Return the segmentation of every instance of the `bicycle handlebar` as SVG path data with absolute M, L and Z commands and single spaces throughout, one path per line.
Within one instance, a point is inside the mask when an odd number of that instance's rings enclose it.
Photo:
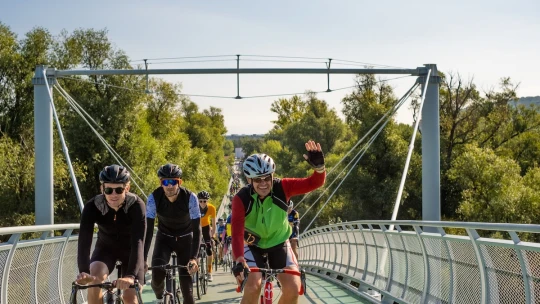
M 78 290 L 82 290 L 90 288 L 97 287 L 104 289 L 112 289 L 116 287 L 115 281 L 113 282 L 106 282 L 99 284 L 82 285 L 75 282 L 72 283 L 72 288 L 74 288 Z M 138 280 L 135 280 L 135 284 L 129 286 L 129 288 L 137 288 Z
M 152 270 L 159 269 L 167 270 L 172 269 L 177 269 L 181 268 L 190 269 L 195 265 L 191 263 L 187 264 L 189 265 L 174 265 L 168 264 L 155 266 L 149 267 L 147 268 Z
M 244 279 L 241 283 L 236 289 L 236 292 L 242 292 L 247 281 L 247 278 L 250 272 L 259 273 L 263 275 L 270 274 L 278 274 L 282 273 L 286 274 L 299 276 L 301 279 L 301 287 L 299 292 L 299 296 L 305 293 L 306 279 L 305 272 L 302 268 L 300 271 L 289 269 L 269 269 L 254 267 L 244 268 Z

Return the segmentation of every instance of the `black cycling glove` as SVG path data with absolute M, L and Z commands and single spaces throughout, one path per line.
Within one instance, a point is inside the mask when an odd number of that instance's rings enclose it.
M 306 161 L 316 170 L 318 170 L 323 169 L 325 165 L 324 162 L 324 155 L 322 151 L 307 151 L 307 157 Z
M 242 273 L 244 272 L 244 265 L 241 263 L 237 263 L 232 269 L 234 276 L 237 277 Z

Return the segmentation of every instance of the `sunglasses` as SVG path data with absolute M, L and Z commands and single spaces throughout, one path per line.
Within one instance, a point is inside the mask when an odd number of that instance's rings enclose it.
M 208 201 L 206 200 L 199 200 L 200 203 L 205 203 Z
M 170 185 L 174 186 L 178 184 L 180 182 L 176 179 L 165 179 L 161 181 L 161 184 L 164 186 L 168 186 Z
M 258 183 L 264 182 L 262 181 L 268 182 L 272 181 L 272 175 L 268 175 L 268 176 L 260 178 L 252 178 L 252 181 Z
M 108 195 L 110 195 L 114 192 L 113 191 L 117 194 L 122 194 L 124 192 L 125 188 L 124 187 L 110 188 L 112 187 L 108 187 L 104 188 L 104 193 Z

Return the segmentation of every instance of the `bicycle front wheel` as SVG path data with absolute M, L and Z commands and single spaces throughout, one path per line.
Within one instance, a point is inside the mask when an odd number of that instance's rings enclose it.
M 170 294 L 166 294 L 163 299 L 163 304 L 174 304 L 172 297 L 172 295 Z
M 199 275 L 200 277 L 200 273 L 199 271 L 195 273 L 193 279 L 194 277 L 195 281 L 197 293 L 198 300 L 201 300 L 202 293 L 200 284 Z

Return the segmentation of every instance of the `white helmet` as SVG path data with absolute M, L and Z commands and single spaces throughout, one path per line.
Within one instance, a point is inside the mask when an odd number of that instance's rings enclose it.
M 247 178 L 254 178 L 271 174 L 275 172 L 276 167 L 274 162 L 272 158 L 265 154 L 253 154 L 246 159 L 243 163 L 243 171 Z

